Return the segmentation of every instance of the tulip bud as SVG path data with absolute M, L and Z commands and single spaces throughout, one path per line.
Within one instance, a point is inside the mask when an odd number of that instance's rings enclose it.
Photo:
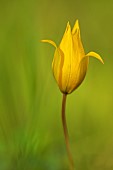
M 103 63 L 103 61 L 99 55 L 97 53 L 93 52 L 89 52 L 89 53 L 85 55 L 84 49 L 81 41 L 79 24 L 77 19 L 72 30 L 68 21 L 67 26 L 59 47 L 57 47 L 55 43 L 53 41 L 49 40 L 42 40 L 42 42 L 47 42 L 51 44 L 55 47 L 54 60 L 53 58 L 52 68 L 55 79 L 62 93 L 68 94 L 72 92 L 81 84 L 84 79 L 86 74 L 89 61 L 89 55 L 98 59 Z

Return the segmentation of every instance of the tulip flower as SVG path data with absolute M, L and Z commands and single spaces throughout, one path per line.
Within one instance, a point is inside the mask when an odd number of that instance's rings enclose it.
M 53 58 L 52 68 L 54 76 L 59 87 L 62 93 L 68 94 L 72 92 L 81 84 L 84 79 L 86 74 L 90 56 L 94 57 L 101 61 L 103 64 L 103 61 L 100 56 L 96 53 L 94 52 L 90 52 L 87 54 L 85 54 L 83 46 L 81 41 L 79 24 L 77 20 L 72 30 L 72 32 L 68 21 L 67 26 L 64 35 L 59 46 L 57 48 L 57 46 L 53 41 L 49 40 L 42 40 L 43 42 L 47 42 L 51 44 L 55 47 L 54 60 Z
M 77 89 L 84 79 L 87 71 L 89 61 L 89 57 L 91 56 L 97 58 L 100 62 L 104 63 L 100 55 L 94 52 L 90 52 L 87 54 L 86 55 L 81 41 L 79 24 L 77 19 L 72 30 L 68 21 L 67 26 L 64 34 L 60 44 L 57 48 L 57 45 L 51 40 L 42 40 L 42 42 L 47 42 L 51 44 L 55 47 L 54 60 L 53 58 L 52 68 L 54 76 L 58 85 L 60 89 L 63 94 L 62 105 L 62 122 L 63 126 L 64 134 L 66 145 L 67 152 L 70 164 L 70 170 L 74 170 L 74 163 L 70 149 L 69 139 L 67 126 L 66 121 L 65 113 L 66 101 L 67 94 L 73 93 L 72 92 L 76 89 Z

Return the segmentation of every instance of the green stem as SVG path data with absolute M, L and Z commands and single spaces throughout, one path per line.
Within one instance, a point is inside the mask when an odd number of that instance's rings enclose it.
M 70 165 L 70 170 L 74 170 L 74 163 L 70 149 L 69 137 L 68 132 L 66 121 L 65 111 L 66 107 L 66 102 L 67 94 L 63 94 L 62 105 L 62 120 L 64 135 L 66 144 L 66 148 L 67 152 Z

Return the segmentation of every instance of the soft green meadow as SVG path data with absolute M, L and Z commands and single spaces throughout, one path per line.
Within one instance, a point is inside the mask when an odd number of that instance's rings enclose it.
M 100 54 L 104 61 L 104 65 L 94 58 L 90 58 L 89 68 L 85 80 L 78 89 L 68 96 L 66 114 L 69 131 L 71 148 L 74 159 L 76 170 L 113 170 L 113 75 L 112 77 L 113 68 L 113 1 L 98 0 L 92 1 L 88 0 L 84 1 L 80 0 L 74 0 L 70 1 L 62 0 L 55 1 L 49 0 L 16 0 L 1 0 L 0 3 L 0 170 L 68 170 L 69 168 L 61 120 L 61 103 L 62 95 L 53 77 L 52 72 L 51 65 L 53 58 L 54 48 L 48 44 L 41 43 L 41 39 L 53 39 L 58 45 L 61 40 L 68 20 L 72 26 L 77 18 L 80 24 L 82 40 L 86 53 L 92 50 Z

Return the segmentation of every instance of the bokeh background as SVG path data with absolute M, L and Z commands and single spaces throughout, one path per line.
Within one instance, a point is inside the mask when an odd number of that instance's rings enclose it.
M 54 52 L 54 48 L 48 44 L 39 42 L 42 39 L 51 39 L 55 41 L 58 46 L 65 30 L 66 25 L 69 20 L 72 27 L 76 19 L 79 19 L 83 44 L 86 53 L 93 50 L 99 53 L 105 62 L 103 66 L 97 59 L 90 58 L 89 68 L 85 80 L 79 88 L 68 97 L 66 114 L 70 137 L 71 148 L 74 159 L 76 170 L 113 170 L 113 84 L 113 1 L 99 0 L 56 0 L 1 0 L 0 3 L 0 170 L 67 170 L 69 169 L 61 121 L 61 104 L 62 96 L 53 77 L 51 67 Z

